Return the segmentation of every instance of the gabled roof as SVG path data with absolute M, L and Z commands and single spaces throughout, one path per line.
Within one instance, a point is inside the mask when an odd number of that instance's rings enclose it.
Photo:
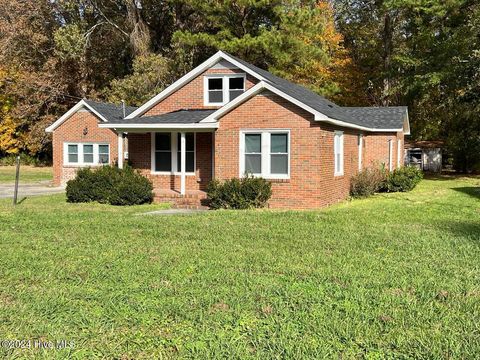
M 96 115 L 102 122 L 114 121 L 119 119 L 123 119 L 123 106 L 121 105 L 97 102 L 90 100 L 83 99 L 75 105 L 61 117 L 51 125 L 45 129 L 46 132 L 52 132 L 65 121 L 78 111 L 82 109 L 86 109 L 90 111 Z M 129 114 L 137 108 L 129 106 L 125 106 L 125 113 Z
M 96 114 L 105 123 L 98 126 L 110 128 L 120 125 L 124 128 L 133 128 L 142 126 L 146 128 L 160 128 L 175 125 L 185 127 L 193 124 L 197 127 L 213 128 L 212 123 L 217 122 L 221 116 L 251 97 L 264 90 L 271 91 L 314 115 L 314 120 L 327 122 L 338 126 L 378 132 L 405 130 L 405 134 L 409 135 L 409 127 L 408 112 L 406 107 L 341 107 L 323 97 L 304 87 L 288 81 L 232 55 L 219 51 L 194 69 L 176 81 L 150 100 L 138 108 L 126 107 L 126 117 L 123 116 L 123 110 L 121 105 L 100 103 L 88 100 L 82 100 L 45 131 L 51 132 L 74 113 L 84 107 Z M 239 68 L 260 81 L 256 85 L 216 111 L 208 110 L 183 110 L 158 116 L 141 116 L 155 105 L 221 60 L 224 60 Z
M 111 122 L 125 118 L 124 117 L 123 110 L 123 106 L 120 104 L 103 103 L 90 100 L 84 100 L 86 104 L 92 107 L 99 113 L 106 118 L 108 122 Z M 137 109 L 137 107 L 125 106 L 125 116 L 127 116 L 131 113 Z
M 166 97 L 221 60 L 226 60 L 259 80 L 262 88 L 268 88 L 292 102 L 314 114 L 316 121 L 327 121 L 341 126 L 362 129 L 368 131 L 399 131 L 403 129 L 405 118 L 408 126 L 408 113 L 406 107 L 384 108 L 375 108 L 371 111 L 367 110 L 371 108 L 347 108 L 339 106 L 325 98 L 302 86 L 293 83 L 247 62 L 239 58 L 221 51 L 218 52 L 157 95 L 128 116 L 127 119 L 133 119 L 143 114 Z M 232 107 L 230 102 L 201 122 L 208 122 L 217 121 L 219 116 L 227 107 L 231 109 Z M 253 95 L 258 93 L 259 87 L 254 87 L 257 91 L 247 92 L 233 101 L 239 104 L 241 99 L 245 100 L 249 98 L 247 93 Z

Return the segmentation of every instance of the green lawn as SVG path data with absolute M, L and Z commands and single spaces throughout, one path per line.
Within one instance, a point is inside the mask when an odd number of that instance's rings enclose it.
M 33 183 L 48 180 L 52 180 L 53 176 L 53 172 L 52 167 L 40 167 L 24 166 L 20 166 L 20 182 L 25 183 Z M 15 174 L 16 170 L 15 166 L 0 166 L 0 183 L 15 183 Z
M 478 358 L 480 351 L 480 178 L 443 178 L 435 180 L 424 180 L 412 193 L 383 195 L 346 203 L 320 211 L 297 212 L 263 211 L 220 211 L 188 216 L 146 216 L 137 214 L 160 206 L 154 205 L 122 208 L 96 204 L 66 204 L 62 195 L 28 198 L 13 211 L 9 200 L 0 201 L 0 333 L 2 339 L 39 339 L 52 342 L 62 339 L 75 342 L 75 348 L 64 350 L 0 350 L 0 357 L 93 358 L 144 359 L 157 358 L 373 358 Z

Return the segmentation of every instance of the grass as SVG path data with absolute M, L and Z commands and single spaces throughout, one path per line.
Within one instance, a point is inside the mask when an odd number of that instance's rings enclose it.
M 35 182 L 52 180 L 53 176 L 53 172 L 52 167 L 40 167 L 26 166 L 22 165 L 20 168 L 20 182 L 25 183 L 35 183 Z M 0 183 L 15 183 L 15 174 L 16 170 L 15 166 L 0 166 Z
M 121 208 L 97 204 L 66 204 L 62 195 L 29 198 L 13 211 L 9 201 L 0 201 L 0 334 L 3 339 L 34 339 L 53 342 L 62 339 L 75 342 L 75 347 L 61 350 L 0 349 L 0 356 L 8 358 L 254 358 L 262 359 L 273 358 L 478 358 L 480 351 L 480 178 L 440 178 L 425 180 L 411 193 L 378 195 L 368 199 L 349 202 L 321 211 L 220 211 L 188 216 L 148 216 L 136 214 L 160 207 L 153 205 Z

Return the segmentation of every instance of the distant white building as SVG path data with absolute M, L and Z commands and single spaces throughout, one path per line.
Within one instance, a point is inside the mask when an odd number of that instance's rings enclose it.
M 416 166 L 424 171 L 435 172 L 442 172 L 442 148 L 444 145 L 443 141 L 405 141 L 405 164 L 408 165 Z

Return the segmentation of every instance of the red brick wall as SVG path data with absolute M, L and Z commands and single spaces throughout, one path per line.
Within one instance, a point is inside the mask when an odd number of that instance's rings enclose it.
M 87 111 L 81 111 L 74 114 L 57 128 L 53 131 L 53 162 L 54 184 L 58 186 L 75 177 L 78 166 L 63 166 L 63 143 L 66 142 L 101 142 L 110 144 L 110 160 L 113 164 L 118 158 L 117 149 L 117 137 L 116 133 L 109 129 L 102 129 L 98 127 L 99 118 Z M 89 129 L 87 135 L 82 135 L 85 128 Z
M 129 153 L 129 161 L 133 167 L 140 169 L 143 175 L 149 178 L 153 183 L 155 189 L 167 189 L 180 190 L 180 175 L 151 174 L 151 133 L 140 134 L 128 133 Z M 196 164 L 195 175 L 186 175 L 186 190 L 205 190 L 212 177 L 212 133 L 196 133 Z
M 237 69 L 209 69 L 204 72 L 173 93 L 156 105 L 147 111 L 143 116 L 148 116 L 157 115 L 174 111 L 181 109 L 215 109 L 220 107 L 208 107 L 204 106 L 204 84 L 203 79 L 204 75 L 213 74 L 223 74 L 244 73 L 243 70 Z M 247 91 L 259 81 L 247 74 L 245 87 Z
M 226 179 L 239 176 L 239 152 L 240 130 L 253 129 L 290 129 L 290 180 L 272 180 L 273 195 L 270 201 L 270 208 L 315 208 L 325 206 L 343 200 L 349 195 L 350 177 L 358 171 L 358 131 L 345 128 L 338 128 L 324 123 L 314 122 L 312 115 L 281 98 L 268 92 L 265 92 L 250 99 L 220 119 L 220 125 L 215 134 L 214 145 L 215 149 L 214 176 L 219 179 Z M 396 134 L 386 134 L 374 135 L 364 134 L 363 166 L 377 158 L 388 157 L 388 146 L 382 147 L 383 142 L 387 143 L 387 136 L 395 138 Z M 342 130 L 344 134 L 344 176 L 334 176 L 334 130 Z M 394 162 L 395 160 L 396 142 L 394 148 Z
M 404 138 L 403 131 L 398 133 L 369 133 L 365 134 L 364 141 L 365 150 L 364 167 L 379 166 L 384 165 L 387 170 L 389 167 L 389 145 L 388 141 L 392 139 L 393 145 L 393 152 L 392 157 L 393 165 L 393 169 L 397 169 L 397 141 L 401 140 L 402 144 L 401 149 L 401 165 L 403 165 L 403 160 Z

